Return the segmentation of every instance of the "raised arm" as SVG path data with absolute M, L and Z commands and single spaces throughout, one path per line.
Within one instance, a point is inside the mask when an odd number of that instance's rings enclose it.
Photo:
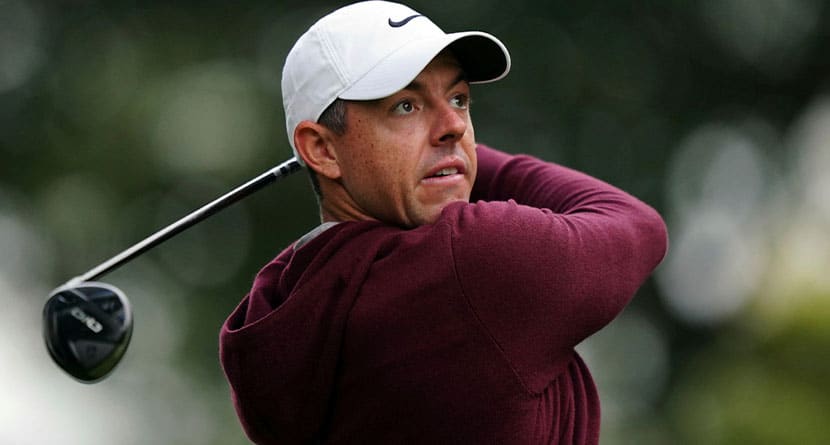
M 512 156 L 480 145 L 479 150 L 479 172 L 472 198 L 482 200 L 461 208 L 454 230 L 453 249 L 458 276 L 471 307 L 525 382 L 531 389 L 540 390 L 554 377 L 574 346 L 615 318 L 664 256 L 667 246 L 666 228 L 660 216 L 649 206 L 623 191 L 582 173 L 528 156 Z

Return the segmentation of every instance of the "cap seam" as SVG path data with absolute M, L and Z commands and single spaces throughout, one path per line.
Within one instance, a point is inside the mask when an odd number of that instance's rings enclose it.
M 348 77 L 341 68 L 339 59 L 329 37 L 328 33 L 321 30 L 319 32 L 324 49 L 324 55 L 334 69 L 335 73 L 342 84 L 349 84 Z

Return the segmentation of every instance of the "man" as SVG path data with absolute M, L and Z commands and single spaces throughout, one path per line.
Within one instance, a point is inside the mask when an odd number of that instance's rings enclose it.
M 310 172 L 318 194 L 323 224 L 283 251 L 259 273 L 249 294 L 229 317 L 220 334 L 220 356 L 241 422 L 248 436 L 256 443 L 403 443 L 524 444 L 557 443 L 597 444 L 599 435 L 599 399 L 590 374 L 573 347 L 615 318 L 663 256 L 667 243 L 664 223 L 654 210 L 632 196 L 589 176 L 527 156 L 512 156 L 476 143 L 470 113 L 470 83 L 498 80 L 509 71 L 510 58 L 502 43 L 485 32 L 446 34 L 425 17 L 403 5 L 372 0 L 342 8 L 321 19 L 299 39 L 285 61 L 283 91 L 289 141 Z

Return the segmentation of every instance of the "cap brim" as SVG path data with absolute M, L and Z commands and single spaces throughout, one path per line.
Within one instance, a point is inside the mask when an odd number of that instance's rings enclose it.
M 446 48 L 450 48 L 458 59 L 470 83 L 483 83 L 495 81 L 506 76 L 510 68 L 510 56 L 504 44 L 492 35 L 477 31 L 448 34 L 434 38 L 414 41 L 395 52 L 383 60 L 367 73 L 338 95 L 339 98 L 349 100 L 373 100 L 387 97 L 399 91 L 411 83 L 436 55 Z

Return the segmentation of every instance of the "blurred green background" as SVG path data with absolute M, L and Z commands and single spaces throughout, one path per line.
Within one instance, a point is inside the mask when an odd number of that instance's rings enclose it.
M 473 112 L 478 140 L 510 152 L 525 152 L 580 169 L 619 186 L 656 207 L 668 220 L 671 253 L 618 320 L 579 347 L 596 377 L 603 403 L 602 444 L 814 444 L 830 442 L 830 383 L 830 161 L 830 7 L 820 0 L 585 1 L 411 1 L 411 5 L 448 31 L 482 29 L 501 37 L 513 54 L 513 71 L 503 82 L 475 87 Z M 307 178 L 299 174 L 236 205 L 105 277 L 131 297 L 137 319 L 132 344 L 118 370 L 96 386 L 77 383 L 51 363 L 41 339 L 40 311 L 50 290 L 244 181 L 289 157 L 279 91 L 280 66 L 293 41 L 317 18 L 340 4 L 326 1 L 166 2 L 67 0 L 0 0 L 0 365 L 0 444 L 247 444 L 236 419 L 217 357 L 217 334 L 222 321 L 244 295 L 259 267 L 319 221 Z

